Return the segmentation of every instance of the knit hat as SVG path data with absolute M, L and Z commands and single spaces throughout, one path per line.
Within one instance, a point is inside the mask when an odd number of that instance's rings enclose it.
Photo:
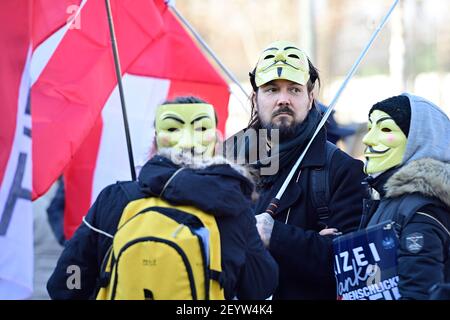
M 369 112 L 369 117 L 374 110 L 379 110 L 389 114 L 400 128 L 402 130 L 406 137 L 408 137 L 410 127 L 411 115 L 411 107 L 410 102 L 408 97 L 403 95 L 399 95 L 387 99 L 377 103 L 373 105 Z

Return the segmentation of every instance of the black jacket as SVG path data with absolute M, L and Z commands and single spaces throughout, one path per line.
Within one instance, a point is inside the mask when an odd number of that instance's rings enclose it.
M 401 168 L 387 171 L 372 181 L 371 186 L 380 194 L 381 200 L 375 201 L 369 211 L 368 226 L 389 220 L 393 220 L 400 224 L 399 229 L 399 247 L 397 257 L 399 281 L 399 292 L 403 299 L 428 299 L 430 295 L 430 289 L 435 285 L 450 281 L 450 176 L 450 165 L 431 159 L 423 159 L 412 161 Z M 416 199 L 422 199 L 424 205 L 418 208 L 409 208 Z M 402 216 L 398 212 L 401 203 Z
M 269 250 L 279 265 L 280 271 L 279 285 L 273 299 L 336 299 L 336 292 L 333 268 L 333 256 L 332 239 L 317 234 L 324 227 L 318 224 L 318 216 L 311 201 L 310 179 L 311 171 L 324 166 L 326 161 L 326 133 L 322 130 L 313 142 L 300 167 L 301 171 L 300 177 L 297 183 L 298 170 L 294 176 L 281 200 L 270 241 Z M 337 228 L 340 232 L 347 233 L 357 229 L 360 221 L 362 210 L 362 201 L 366 193 L 366 188 L 362 183 L 365 177 L 363 173 L 363 163 L 352 158 L 339 149 L 334 153 L 331 163 L 329 180 L 331 185 L 329 190 L 331 195 L 329 206 L 330 215 L 326 226 Z M 269 185 L 260 190 L 260 198 L 256 205 L 255 215 L 265 211 L 271 199 L 275 197 L 291 168 L 297 159 L 299 154 L 288 167 L 281 168 L 273 185 Z
M 251 182 L 228 164 L 215 158 L 214 162 L 200 165 L 185 164 L 186 168 L 178 173 L 165 189 L 163 198 L 174 204 L 186 204 L 193 205 L 216 216 L 220 235 L 222 255 L 222 268 L 225 274 L 224 290 L 227 300 L 236 296 L 240 299 L 264 299 L 272 294 L 277 284 L 278 268 L 274 260 L 263 246 L 256 229 L 256 222 L 251 209 L 251 196 L 253 189 Z M 88 228 L 85 224 L 81 224 L 72 238 L 67 244 L 47 285 L 48 291 L 52 299 L 83 299 L 94 298 L 98 289 L 99 269 L 108 249 L 112 243 L 112 239 Z M 119 182 L 104 189 L 100 194 L 85 219 L 94 227 L 114 235 L 124 207 L 131 201 L 150 196 L 159 196 L 167 181 L 179 167 L 163 156 L 155 156 L 143 167 L 137 182 Z M 69 290 L 66 283 L 71 273 L 66 272 L 71 264 L 81 268 L 81 288 Z

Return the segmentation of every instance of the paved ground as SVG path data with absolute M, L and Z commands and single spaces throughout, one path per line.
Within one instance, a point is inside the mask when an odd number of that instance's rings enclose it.
M 50 227 L 48 222 L 46 209 L 55 191 L 55 186 L 53 186 L 47 194 L 33 203 L 34 219 L 34 239 L 35 259 L 34 282 L 34 292 L 31 299 L 36 300 L 40 300 L 49 299 L 49 298 L 46 288 L 46 283 L 52 272 L 56 264 L 58 258 L 62 250 L 62 246 L 59 245 Z

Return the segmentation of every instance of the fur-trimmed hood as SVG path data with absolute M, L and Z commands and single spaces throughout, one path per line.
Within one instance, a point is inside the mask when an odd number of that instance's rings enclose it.
M 450 208 L 450 163 L 446 163 L 429 158 L 426 158 L 418 160 L 412 161 L 405 165 L 389 178 L 384 187 L 386 191 L 386 197 L 391 198 L 398 197 L 403 195 L 417 192 L 430 197 L 434 197 L 438 199 Z
M 142 192 L 149 195 L 162 198 L 176 205 L 191 205 L 217 216 L 232 216 L 239 215 L 244 210 L 250 210 L 252 201 L 256 195 L 254 184 L 249 173 L 244 167 L 231 163 L 222 157 L 217 157 L 206 159 L 187 157 L 171 154 L 170 151 L 160 150 L 158 154 L 151 158 L 141 169 L 138 180 Z

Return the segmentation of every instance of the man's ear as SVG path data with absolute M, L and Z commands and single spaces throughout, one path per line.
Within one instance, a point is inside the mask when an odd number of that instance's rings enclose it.
M 252 92 L 251 98 L 252 102 L 255 107 L 257 106 L 256 96 L 256 92 Z
M 315 96 L 314 94 L 314 90 L 312 90 L 312 91 L 308 93 L 309 98 L 310 102 L 310 105 L 308 110 L 312 110 L 310 109 L 312 108 Z

